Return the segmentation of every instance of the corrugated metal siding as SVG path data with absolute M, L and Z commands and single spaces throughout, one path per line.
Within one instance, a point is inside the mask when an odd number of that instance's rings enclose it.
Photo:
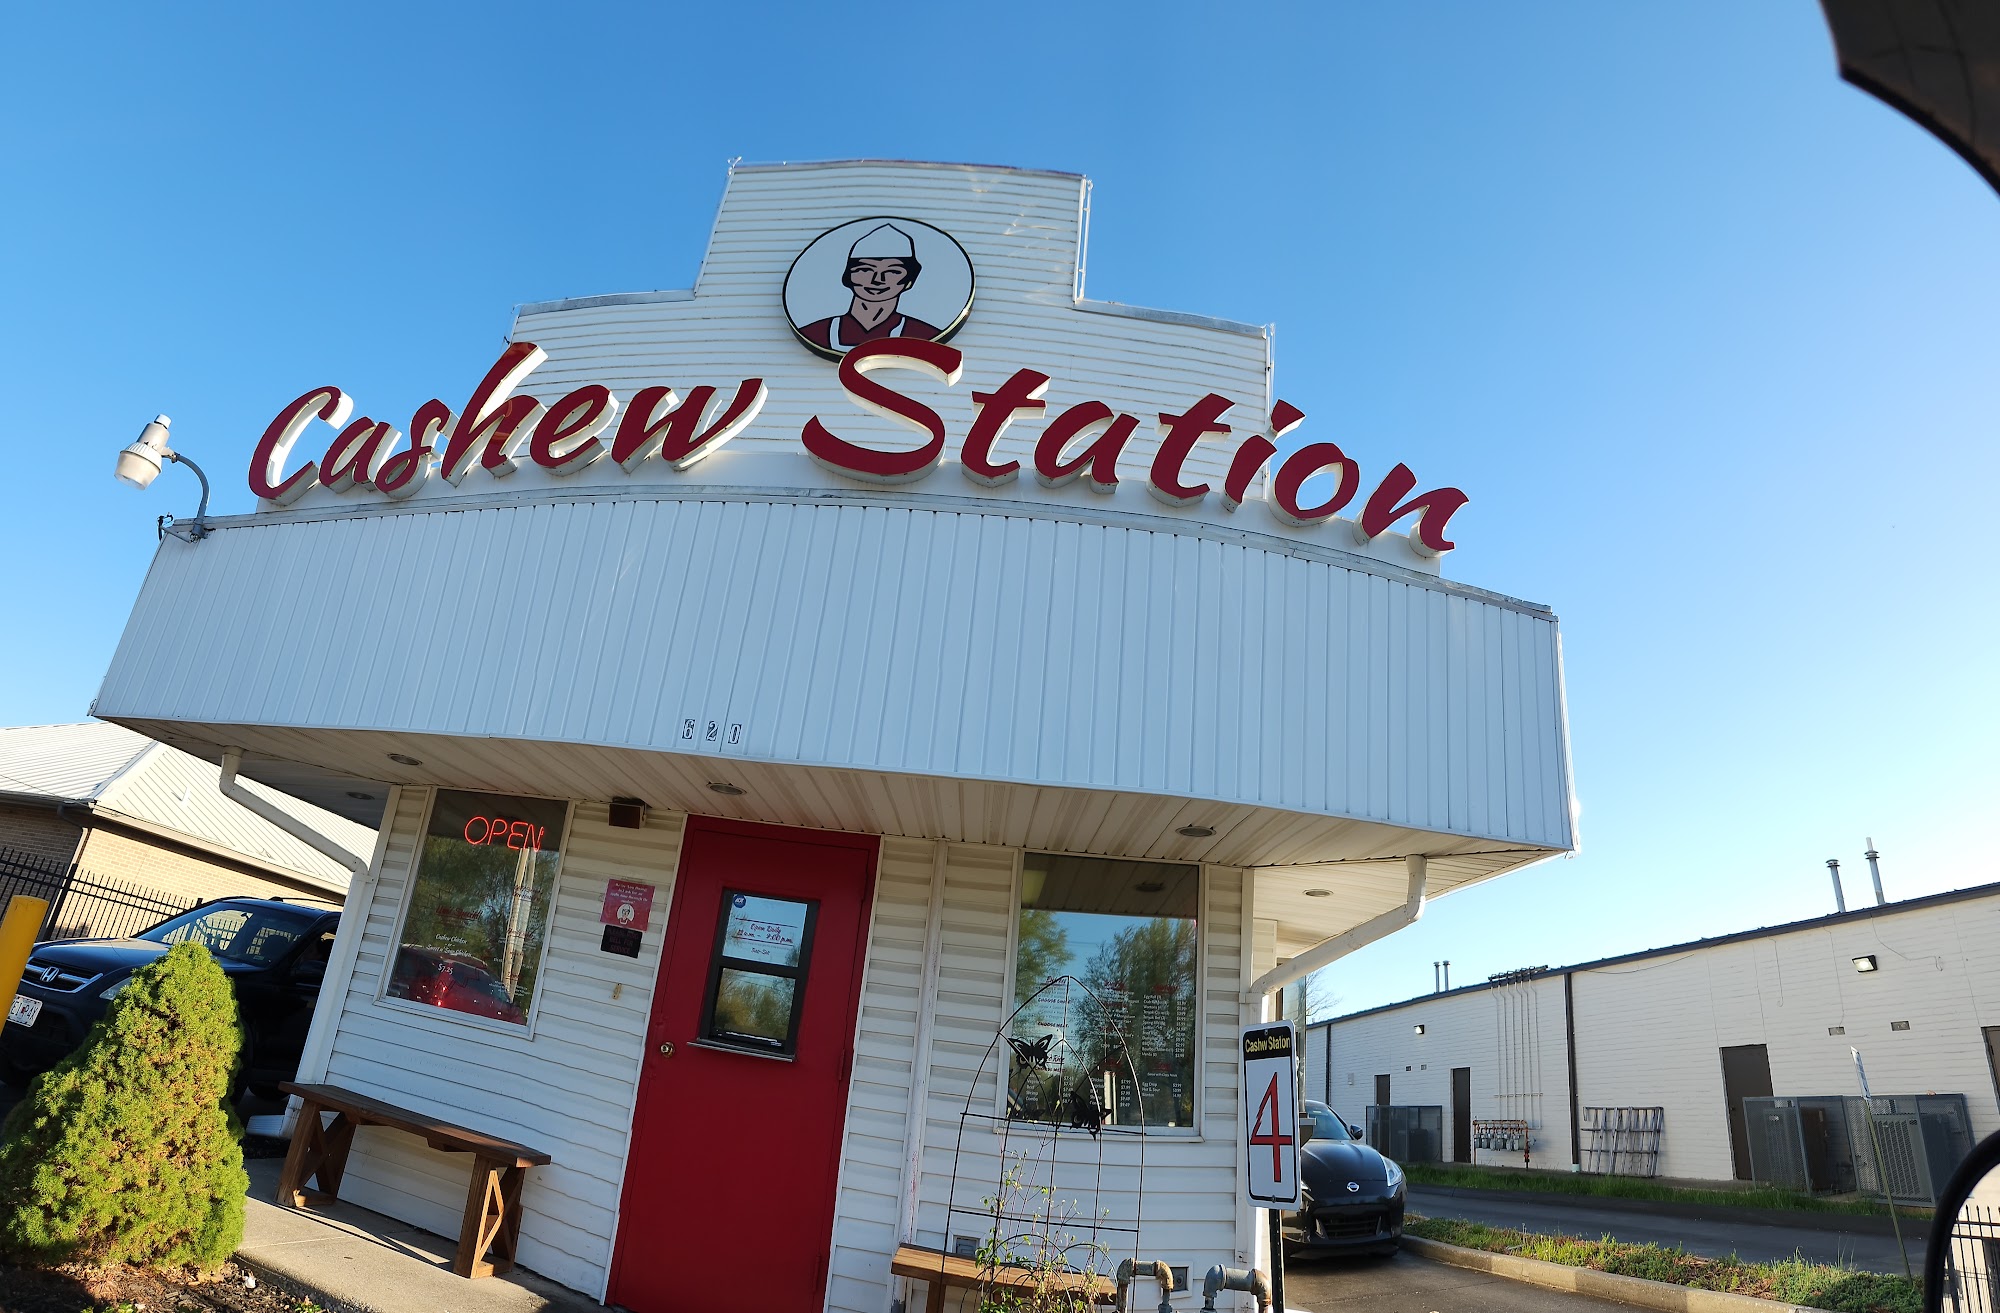
M 1450 1074 L 1453 1067 L 1470 1067 L 1473 1119 L 1527 1119 L 1534 1127 L 1532 1149 L 1535 1167 L 1563 1167 L 1570 1162 L 1569 1109 L 1562 981 L 1558 974 L 1499 989 L 1418 999 L 1401 1007 L 1341 1021 L 1319 1030 L 1331 1043 L 1333 1080 L 1325 1101 L 1352 1125 L 1364 1125 L 1365 1108 L 1374 1101 L 1374 1076 L 1390 1074 L 1392 1102 L 1399 1105 L 1435 1105 L 1444 1108 L 1442 1155 L 1451 1156 L 1452 1095 Z M 1475 1151 L 1477 1162 L 1519 1165 L 1519 1156 Z M 1426 1026 L 1424 1036 L 1413 1034 L 1417 1023 Z
M 1552 618 L 1367 571 L 1184 533 L 1020 517 L 884 507 L 641 499 L 566 503 L 223 528 L 198 545 L 164 544 L 98 698 L 103 717 L 368 729 L 676 750 L 683 718 L 743 723 L 748 758 L 1215 799 L 1554 847 L 1569 846 L 1568 792 Z
M 576 1288 L 599 1294 L 608 1269 L 643 1042 L 663 935 L 649 934 L 638 959 L 598 952 L 603 888 L 610 877 L 656 883 L 655 914 L 663 917 L 670 904 L 682 826 L 681 816 L 652 814 L 644 830 L 612 829 L 603 804 L 578 804 L 567 842 L 556 896 L 552 946 L 540 979 L 535 1034 L 531 1039 L 462 1023 L 451 1014 L 384 1004 L 377 999 L 409 881 L 427 794 L 405 789 L 396 813 L 375 897 L 367 908 L 350 911 L 368 918 L 327 1073 L 326 1081 L 542 1148 L 555 1156 L 552 1164 L 530 1171 L 524 1192 L 520 1260 L 526 1266 Z M 464 1156 L 438 1153 L 400 1132 L 366 1127 L 357 1136 L 343 1185 L 343 1196 L 444 1235 L 457 1234 L 470 1170 Z
M 1578 973 L 1576 985 L 1580 1099 L 1586 1105 L 1658 1104 L 1666 1107 L 1663 1172 L 1724 1180 L 1733 1174 L 1718 1049 L 1743 1044 L 1766 1044 L 1775 1092 L 1780 1095 L 1858 1094 L 1849 1046 L 1861 1049 L 1876 1094 L 1959 1093 L 1966 1095 L 1975 1139 L 2000 1129 L 1994 1074 L 1988 1066 L 1980 1028 L 2000 1024 L 2000 959 L 1990 948 L 2000 941 L 2000 896 L 1947 904 Z M 1856 973 L 1852 957 L 1875 954 L 1879 971 Z M 1890 1029 L 1897 1020 L 1911 1023 L 1907 1032 Z M 1844 1035 L 1828 1035 L 1830 1026 L 1845 1026 Z
M 1988 948 L 2000 939 L 2000 895 L 1617 963 L 1574 973 L 1579 1105 L 1664 1107 L 1661 1171 L 1673 1177 L 1728 1180 L 1733 1171 L 1719 1048 L 1765 1044 L 1777 1095 L 1858 1094 L 1849 1046 L 1861 1048 L 1875 1093 L 1964 1093 L 1975 1139 L 2000 1129 L 2000 1108 L 1981 1028 L 2000 1024 L 2000 960 Z M 1333 1023 L 1334 1082 L 1328 1102 L 1358 1124 L 1376 1072 L 1391 1072 L 1394 1101 L 1450 1105 L 1449 1068 L 1472 1067 L 1475 1117 L 1514 1116 L 1500 1105 L 1497 990 L 1431 998 Z M 1536 1159 L 1558 1165 L 1569 1158 L 1560 975 L 1531 982 L 1539 997 L 1542 1127 Z M 1858 974 L 1850 962 L 1865 953 L 1878 957 L 1878 972 Z

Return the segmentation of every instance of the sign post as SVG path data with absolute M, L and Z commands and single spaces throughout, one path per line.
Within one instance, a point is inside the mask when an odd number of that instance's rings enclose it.
M 1244 1027 L 1241 1038 L 1242 1102 L 1246 1119 L 1246 1156 L 1243 1196 L 1250 1206 L 1267 1210 L 1272 1266 L 1272 1303 L 1275 1313 L 1284 1313 L 1282 1212 L 1297 1207 L 1301 1201 L 1295 1024 L 1290 1021 L 1278 1021 Z
M 1874 1154 L 1876 1171 L 1901 1254 L 1907 1278 L 1914 1280 L 1906 1247 L 1901 1233 L 1899 1215 L 1883 1159 L 1879 1135 L 1873 1115 L 1872 1098 L 1861 1054 L 1857 1048 L 1850 1046 L 1864 1105 L 1864 1114 L 1868 1123 Z

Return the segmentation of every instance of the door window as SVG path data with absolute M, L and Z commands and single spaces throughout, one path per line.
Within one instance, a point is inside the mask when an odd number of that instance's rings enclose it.
M 700 1035 L 708 1042 L 789 1059 L 795 1051 L 818 902 L 771 897 L 725 888 L 719 915 Z

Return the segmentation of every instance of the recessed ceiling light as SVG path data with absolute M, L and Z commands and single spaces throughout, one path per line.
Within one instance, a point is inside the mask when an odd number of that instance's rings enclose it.
M 1304 891 L 1305 896 L 1309 897 L 1320 898 L 1328 897 L 1332 894 L 1330 890 L 1322 888 L 1310 889 Z
M 1212 837 L 1215 833 L 1214 827 L 1201 825 L 1188 825 L 1179 828 L 1176 833 L 1184 837 L 1193 838 L 1201 838 Z
M 746 791 L 730 782 L 709 782 L 707 788 L 711 791 L 724 796 L 742 796 Z
M 400 753 L 391 753 L 387 754 L 389 760 L 398 764 L 413 767 L 422 766 L 423 762 L 413 757 Z
M 370 793 L 358 791 L 348 791 L 346 796 L 352 799 L 362 801 L 371 801 L 375 800 L 376 795 Z

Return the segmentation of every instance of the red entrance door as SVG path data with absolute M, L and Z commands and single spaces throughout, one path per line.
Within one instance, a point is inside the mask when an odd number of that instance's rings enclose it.
M 813 1313 L 823 1307 L 842 1128 L 878 840 L 872 838 L 696 818 L 688 821 L 639 1084 L 608 1301 L 639 1313 L 754 1308 L 772 1313 Z

